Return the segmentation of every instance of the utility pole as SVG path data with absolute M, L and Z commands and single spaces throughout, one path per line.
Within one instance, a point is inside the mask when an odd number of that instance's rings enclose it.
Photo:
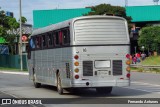
M 125 0 L 125 7 L 129 6 L 128 5 L 128 0 Z
M 23 65 L 22 52 L 22 23 L 21 16 L 22 18 L 22 13 L 21 0 L 19 0 L 19 9 L 20 21 L 19 20 L 20 26 L 20 31 L 19 44 L 19 51 L 20 59 L 20 63 L 21 71 L 23 71 Z

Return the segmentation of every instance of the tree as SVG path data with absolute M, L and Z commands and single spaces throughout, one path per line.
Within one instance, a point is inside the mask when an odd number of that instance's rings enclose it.
M 19 26 L 19 22 L 17 22 L 16 18 L 8 16 L 6 16 L 4 11 L 2 11 L 4 10 L 0 11 L 0 37 L 4 38 L 9 47 L 11 51 L 11 54 L 14 54 L 14 50 L 15 42 L 16 37 L 20 36 L 19 35 L 19 32 L 15 32 L 18 31 Z M 22 16 L 21 19 L 22 19 L 22 23 L 26 23 L 27 21 L 27 19 L 26 18 Z
M 27 21 L 27 20 L 23 15 L 21 18 L 22 24 L 26 23 Z M 20 19 L 19 20 L 20 22 Z
M 132 18 L 127 16 L 126 15 L 126 11 L 124 7 L 118 6 L 113 6 L 109 4 L 101 4 L 99 5 L 88 7 L 91 8 L 92 11 L 87 14 L 84 15 L 104 15 L 111 14 L 116 16 L 120 16 L 126 19 L 129 24 L 129 31 L 131 27 L 131 23 L 130 25 L 131 21 Z
M 145 27 L 141 29 L 140 37 L 138 39 L 138 43 L 139 47 L 145 46 L 143 47 L 145 47 L 144 50 L 147 50 L 156 51 L 160 53 L 160 27 L 158 26 L 148 26 L 150 27 Z
M 4 11 L 0 11 L 0 37 L 1 37 L 6 34 L 6 29 L 4 27 L 5 23 L 5 19 L 4 21 L 5 16 Z

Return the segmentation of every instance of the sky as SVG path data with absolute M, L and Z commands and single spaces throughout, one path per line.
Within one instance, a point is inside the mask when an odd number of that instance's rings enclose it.
M 84 8 L 89 6 L 93 6 L 104 3 L 119 6 L 125 6 L 125 0 L 21 0 L 22 2 L 22 16 L 25 16 L 27 19 L 27 23 L 29 24 L 33 24 L 33 10 L 39 10 L 56 9 L 61 9 L 78 8 Z M 0 0 L 0 4 L 1 10 L 9 11 L 14 13 L 14 18 L 15 16 L 18 21 L 19 17 L 19 0 Z M 150 5 L 154 5 L 153 0 L 128 0 L 128 6 L 135 6 Z

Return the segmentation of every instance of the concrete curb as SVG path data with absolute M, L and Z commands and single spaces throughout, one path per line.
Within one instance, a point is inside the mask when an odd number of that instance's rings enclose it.
M 14 74 L 25 75 L 29 75 L 29 73 L 28 72 L 24 72 L 14 71 L 1 71 L 0 69 L 0 73 L 9 74 Z

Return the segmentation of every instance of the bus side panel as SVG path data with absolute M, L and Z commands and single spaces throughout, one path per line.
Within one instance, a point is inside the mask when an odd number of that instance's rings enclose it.
M 58 70 L 59 72 L 61 77 L 62 83 L 62 87 L 71 87 L 72 64 L 72 58 L 73 60 L 72 53 L 72 47 L 66 47 L 62 48 L 58 48 L 42 50 L 32 51 L 32 56 L 35 51 L 35 59 L 34 61 L 32 57 L 31 59 L 32 60 L 28 62 L 30 63 L 29 65 L 35 65 L 34 70 L 35 70 L 36 78 L 36 82 L 37 82 L 50 85 L 56 86 L 57 81 L 56 78 L 56 74 Z M 30 66 L 29 71 L 30 77 L 32 80 L 33 75 L 33 71 L 31 66 Z
M 31 51 L 31 57 L 32 58 L 28 59 L 28 64 L 29 78 L 31 80 L 33 80 L 33 73 L 35 66 L 35 51 Z

